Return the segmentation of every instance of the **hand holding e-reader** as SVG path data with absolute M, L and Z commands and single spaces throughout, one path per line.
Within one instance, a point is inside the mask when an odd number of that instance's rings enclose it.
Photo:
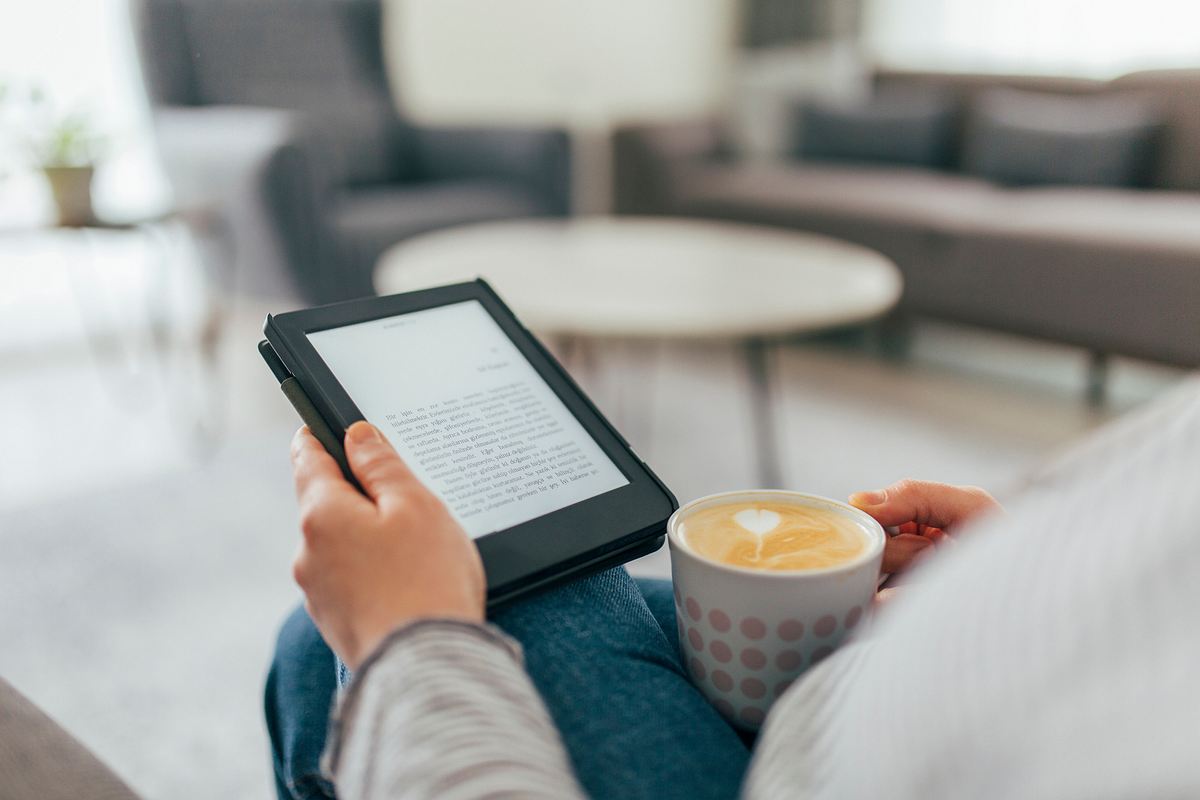
M 338 462 L 347 478 L 353 480 L 340 445 L 347 427 L 364 418 L 379 429 L 422 483 L 440 498 L 477 545 L 485 567 L 489 602 L 493 604 L 545 584 L 624 562 L 659 548 L 676 500 L 558 364 L 483 281 L 479 281 L 268 316 L 259 349 L 309 429 Z

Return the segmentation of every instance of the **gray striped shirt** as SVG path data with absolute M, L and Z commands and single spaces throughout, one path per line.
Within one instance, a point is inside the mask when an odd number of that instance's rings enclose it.
M 986 520 L 962 536 L 962 545 L 931 562 L 907 595 L 879 615 L 867 635 L 810 671 L 772 710 L 742 791 L 749 798 L 818 797 L 854 798 L 1007 797 L 1063 798 L 1200 797 L 1200 503 L 1200 381 L 1191 380 L 1181 390 L 1075 448 L 1034 476 L 1005 518 Z M 581 796 L 563 746 L 511 640 L 489 627 L 426 621 L 398 631 L 374 654 L 340 704 L 327 757 L 343 799 Z

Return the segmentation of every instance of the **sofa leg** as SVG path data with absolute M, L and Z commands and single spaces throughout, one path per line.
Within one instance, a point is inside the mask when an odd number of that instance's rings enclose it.
M 1110 360 L 1108 354 L 1097 350 L 1089 351 L 1086 382 L 1086 399 L 1089 406 L 1096 408 L 1103 406 L 1106 400 L 1109 369 Z

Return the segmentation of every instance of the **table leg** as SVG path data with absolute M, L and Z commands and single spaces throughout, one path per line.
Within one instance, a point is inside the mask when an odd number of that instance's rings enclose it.
M 746 340 L 744 347 L 751 392 L 751 411 L 757 461 L 759 488 L 771 489 L 782 488 L 782 474 L 776 428 L 771 395 L 771 374 L 770 365 L 771 345 L 768 339 L 756 337 Z
M 65 265 L 80 317 L 85 341 L 98 379 L 117 404 L 127 408 L 133 408 L 153 397 L 153 393 L 145 383 L 152 379 L 138 355 L 140 334 L 130 338 L 117 320 L 127 309 L 114 306 L 112 292 L 104 290 L 103 275 L 97 256 L 96 231 L 87 227 L 69 230 L 76 232 L 87 256 L 85 263 L 69 251 Z M 109 360 L 116 362 L 112 370 L 106 368 Z
M 1094 350 L 1089 352 L 1088 356 L 1086 398 L 1088 405 L 1093 408 L 1102 408 L 1106 400 L 1110 360 L 1106 352 Z
M 184 263 L 181 253 L 194 254 L 200 275 L 199 298 L 202 318 L 194 342 L 188 341 L 189 348 L 194 347 L 197 362 L 194 375 L 185 375 L 186 385 L 191 387 L 187 417 L 190 443 L 199 455 L 207 455 L 214 451 L 226 429 L 228 391 L 226 371 L 221 358 L 221 346 L 230 316 L 230 307 L 236 292 L 237 253 L 234 241 L 222 217 L 198 208 L 178 215 L 178 224 L 158 231 L 158 240 L 162 246 L 164 274 Z

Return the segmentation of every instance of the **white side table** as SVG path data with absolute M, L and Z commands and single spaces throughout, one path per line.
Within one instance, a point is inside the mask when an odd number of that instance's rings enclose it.
M 754 421 L 761 486 L 768 488 L 781 485 L 770 398 L 769 349 L 774 338 L 864 323 L 887 312 L 898 300 L 903 284 L 898 270 L 886 257 L 865 248 L 818 235 L 710 221 L 663 218 L 601 217 L 559 221 L 536 220 L 493 223 L 444 230 L 401 243 L 382 255 L 374 278 L 377 291 L 384 294 L 485 277 L 530 329 L 544 336 L 576 338 L 609 337 L 658 339 L 733 340 L 743 342 L 754 395 Z

